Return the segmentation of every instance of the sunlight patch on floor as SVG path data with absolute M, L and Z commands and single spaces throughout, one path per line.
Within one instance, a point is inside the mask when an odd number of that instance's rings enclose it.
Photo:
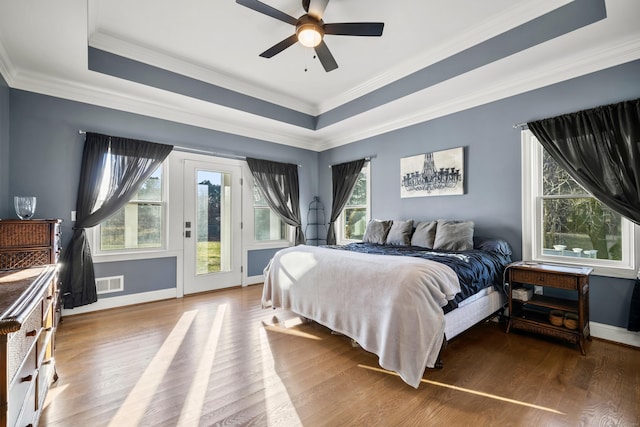
M 289 329 L 278 326 L 273 325 L 269 325 L 263 322 L 264 329 L 268 331 L 275 332 L 283 334 L 291 335 L 299 337 L 304 338 L 315 340 L 322 340 L 322 338 L 312 334 L 293 329 Z
M 153 398 L 158 387 L 162 381 L 185 337 L 197 313 L 197 310 L 191 310 L 184 313 L 178 321 L 175 326 L 128 395 L 126 399 L 120 407 L 114 418 L 109 423 L 109 427 L 118 427 L 126 425 L 139 425 L 144 414 Z
M 265 412 L 267 419 L 267 425 L 274 425 L 273 421 L 269 419 L 270 414 L 274 414 L 279 413 L 278 418 L 281 420 L 285 418 L 283 412 L 286 412 L 290 417 L 289 424 L 293 424 L 302 425 L 294 405 L 292 403 L 286 387 L 281 380 L 275 369 L 275 363 L 269 343 L 265 329 L 260 328 L 259 332 L 262 361 L 262 376 L 264 385 L 263 390 L 265 394 Z M 267 391 L 273 396 L 278 396 L 276 403 L 270 396 L 266 395 Z M 283 408 L 282 400 L 285 400 L 285 404 L 286 408 Z M 266 378 L 272 380 L 267 383 Z
M 180 415 L 177 426 L 189 426 L 198 425 L 201 415 L 213 365 L 226 310 L 228 304 L 221 304 L 217 308 L 215 317 L 213 322 L 202 354 L 199 361 L 195 376 L 193 380 Z
M 63 384 L 65 385 L 61 385 L 49 388 L 43 407 L 43 410 L 47 408 L 49 404 L 65 391 L 69 386 L 69 384 Z
M 480 396 L 528 407 L 562 415 L 567 415 L 564 413 L 554 409 L 541 406 L 492 394 L 473 390 L 439 382 L 425 379 L 421 379 L 421 382 L 437 386 L 451 389 Z M 399 376 L 397 373 L 383 369 L 359 364 L 358 367 L 378 372 Z

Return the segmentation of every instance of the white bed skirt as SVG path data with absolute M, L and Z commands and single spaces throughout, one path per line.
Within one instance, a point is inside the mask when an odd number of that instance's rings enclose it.
M 449 340 L 501 309 L 506 301 L 506 298 L 502 292 L 496 290 L 491 286 L 485 295 L 461 306 L 452 311 L 445 314 L 445 338 Z

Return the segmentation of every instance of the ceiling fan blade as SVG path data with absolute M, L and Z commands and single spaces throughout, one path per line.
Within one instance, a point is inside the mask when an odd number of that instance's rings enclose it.
M 307 9 L 305 9 L 308 13 L 308 14 L 317 19 L 320 20 L 322 19 L 324 12 L 328 4 L 329 0 L 309 0 L 309 4 Z M 306 0 L 303 0 L 304 4 Z
M 329 72 L 339 67 L 338 66 L 337 63 L 328 48 L 325 42 L 321 41 L 319 45 L 315 47 L 315 51 L 318 57 L 326 72 Z
M 360 23 L 328 23 L 323 26 L 325 34 L 355 36 L 381 36 L 384 28 L 384 23 L 366 22 Z
M 294 44 L 298 41 L 296 33 L 273 46 L 262 53 L 259 56 L 266 58 L 270 58 L 281 52 L 287 48 Z
M 236 0 L 236 3 L 266 15 L 290 24 L 292 25 L 296 25 L 298 20 L 295 18 L 268 5 L 257 0 Z

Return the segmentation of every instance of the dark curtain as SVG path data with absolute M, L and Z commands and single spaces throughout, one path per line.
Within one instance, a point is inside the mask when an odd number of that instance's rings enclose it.
M 68 309 L 92 303 L 97 301 L 93 263 L 85 229 L 96 226 L 115 213 L 127 203 L 140 188 L 144 182 L 164 160 L 172 150 L 172 146 L 137 140 L 115 137 L 88 132 L 85 139 L 76 206 L 76 222 L 71 239 L 62 256 L 62 287 L 64 308 Z M 110 180 L 105 201 L 96 209 L 102 177 L 108 164 L 110 164 Z
M 579 183 L 605 205 L 639 225 L 640 222 L 640 99 L 637 99 L 528 123 L 528 127 L 549 154 Z M 632 298 L 629 319 L 640 317 L 640 298 Z M 640 281 L 636 281 L 634 295 L 640 294 Z
M 298 166 L 293 164 L 288 164 L 252 158 L 246 158 L 248 165 L 259 187 L 263 193 L 269 207 L 287 224 L 295 227 L 295 244 L 297 245 L 306 243 L 302 227 L 300 211 L 298 170 Z
M 629 317 L 628 325 L 627 329 L 630 331 L 640 332 L 640 270 L 636 279 L 631 301 L 631 307 Z
M 332 193 L 333 191 L 332 207 L 326 240 L 328 245 L 336 245 L 335 223 L 347 202 L 348 202 L 359 175 L 365 163 L 365 159 L 361 159 L 332 166 Z

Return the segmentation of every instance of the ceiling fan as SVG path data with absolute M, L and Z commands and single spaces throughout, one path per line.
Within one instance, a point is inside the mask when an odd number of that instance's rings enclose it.
M 295 34 L 283 40 L 260 54 L 261 57 L 270 58 L 298 42 L 305 46 L 314 48 L 317 55 L 326 72 L 336 69 L 338 65 L 323 39 L 325 34 L 334 35 L 361 36 L 381 36 L 383 31 L 384 23 L 369 22 L 353 23 L 324 23 L 322 17 L 329 0 L 302 0 L 302 5 L 306 13 L 297 19 L 258 0 L 236 0 L 236 3 L 297 27 Z

